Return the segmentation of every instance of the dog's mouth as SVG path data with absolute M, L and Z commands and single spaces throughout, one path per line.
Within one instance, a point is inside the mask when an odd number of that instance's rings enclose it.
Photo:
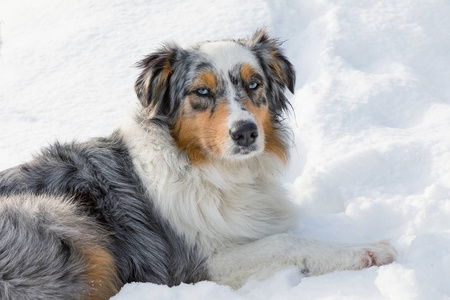
M 248 147 L 246 147 L 238 146 L 234 148 L 233 153 L 233 155 L 239 155 L 246 156 L 255 152 L 257 152 L 258 149 L 257 149 L 256 145 L 252 145 Z

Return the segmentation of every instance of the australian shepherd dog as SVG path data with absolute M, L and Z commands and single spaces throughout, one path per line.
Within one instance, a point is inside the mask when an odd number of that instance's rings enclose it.
M 393 262 L 396 253 L 388 242 L 355 245 L 329 244 L 305 239 L 285 233 L 296 221 L 296 208 L 287 199 L 287 194 L 280 183 L 279 176 L 288 160 L 288 131 L 282 120 L 290 106 L 284 94 L 285 88 L 294 91 L 295 74 L 278 41 L 268 36 L 264 30 L 258 30 L 251 38 L 202 42 L 186 49 L 168 43 L 138 63 L 142 71 L 135 84 L 135 90 L 140 103 L 132 117 L 108 137 L 96 138 L 80 143 L 55 144 L 44 150 L 31 161 L 0 173 L 0 298 L 4 300 L 109 299 L 127 282 L 149 282 L 171 286 L 209 280 L 238 289 L 250 278 L 262 279 L 287 266 L 296 266 L 305 275 L 316 275 L 339 270 L 355 270 Z

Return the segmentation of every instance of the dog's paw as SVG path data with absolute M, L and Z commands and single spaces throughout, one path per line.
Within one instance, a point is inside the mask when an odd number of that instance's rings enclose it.
M 361 258 L 361 268 L 365 268 L 373 266 L 380 266 L 392 263 L 396 259 L 397 253 L 387 240 L 385 240 L 378 243 L 369 245 L 369 246 L 364 248 Z

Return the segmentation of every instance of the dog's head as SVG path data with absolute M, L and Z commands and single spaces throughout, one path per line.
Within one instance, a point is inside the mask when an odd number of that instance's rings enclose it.
M 190 48 L 184 49 L 175 45 L 167 45 L 138 63 L 143 70 L 136 82 L 135 89 L 146 115 L 147 120 L 167 127 L 180 150 L 185 151 L 192 163 L 200 164 L 216 159 L 242 159 L 266 152 L 272 153 L 286 161 L 286 146 L 282 134 L 281 117 L 290 105 L 284 94 L 285 87 L 294 92 L 295 76 L 293 67 L 284 55 L 277 40 L 269 38 L 264 30 L 258 30 L 251 38 L 240 40 L 229 40 L 200 43 Z

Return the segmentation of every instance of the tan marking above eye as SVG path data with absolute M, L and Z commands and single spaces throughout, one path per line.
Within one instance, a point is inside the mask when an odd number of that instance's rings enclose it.
M 242 65 L 241 70 L 241 76 L 244 81 L 247 81 L 251 79 L 254 75 L 258 74 L 258 73 L 254 67 L 251 65 L 246 63 Z
M 217 81 L 216 76 L 213 71 L 202 71 L 196 78 L 193 83 L 194 86 L 201 88 L 207 88 L 210 90 L 215 90 L 217 85 Z
M 256 106 L 248 99 L 244 99 L 244 107 L 251 113 L 255 120 L 258 126 L 263 126 L 263 130 L 265 141 L 265 152 L 271 153 L 277 156 L 286 164 L 287 160 L 287 150 L 286 146 L 283 142 L 278 136 L 273 126 L 273 123 L 270 116 L 270 112 L 267 105 L 260 106 Z

